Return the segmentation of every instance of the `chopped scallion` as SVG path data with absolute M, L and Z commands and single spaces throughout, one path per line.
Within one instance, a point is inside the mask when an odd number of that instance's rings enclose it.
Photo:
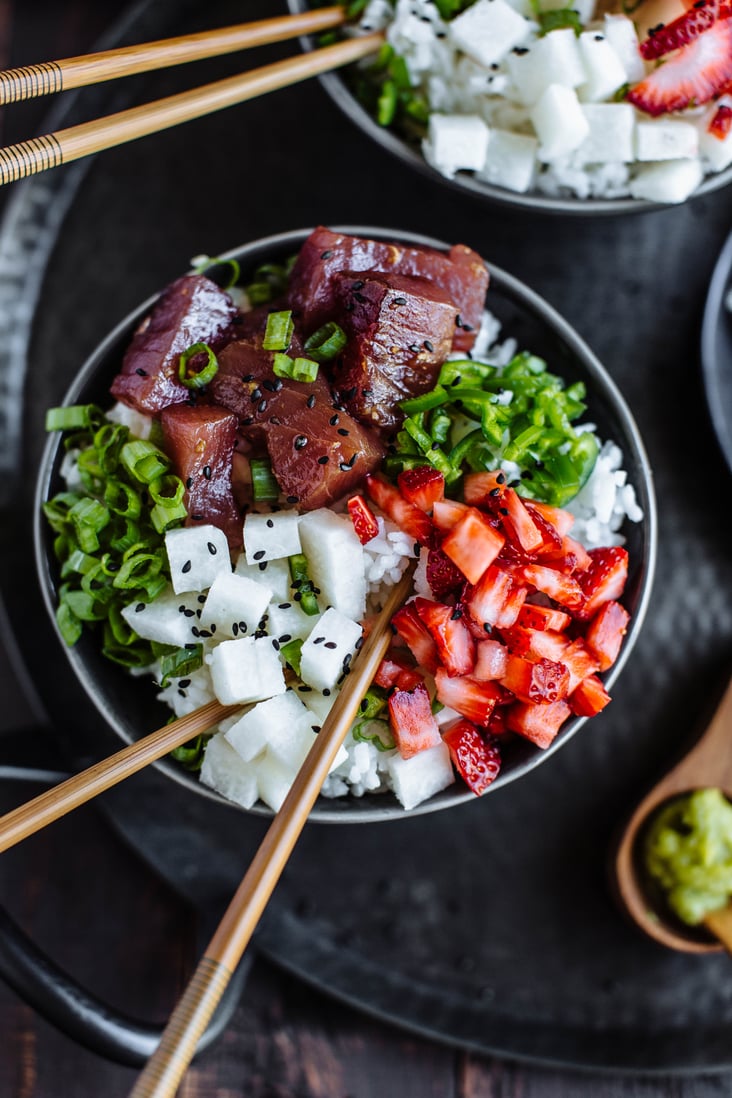
M 294 330 L 294 324 L 291 309 L 269 313 L 267 319 L 262 345 L 263 349 L 280 352 L 286 351 L 290 344 Z
M 194 390 L 205 388 L 215 376 L 218 371 L 218 361 L 214 352 L 210 346 L 204 342 L 197 342 L 186 349 L 179 357 L 178 372 L 179 379 L 186 388 Z M 197 363 L 198 357 L 205 355 L 205 360 L 199 366 Z

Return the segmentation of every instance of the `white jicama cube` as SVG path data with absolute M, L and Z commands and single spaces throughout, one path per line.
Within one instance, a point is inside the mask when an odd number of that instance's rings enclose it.
M 507 57 L 506 64 L 514 86 L 521 102 L 530 105 L 536 102 L 550 84 L 560 84 L 570 87 L 577 87 L 586 81 L 586 71 L 580 54 L 576 36 L 572 28 L 559 28 L 533 42 L 528 49 L 515 49 Z
M 562 85 L 554 84 L 547 88 L 531 111 L 531 119 L 540 143 L 538 151 L 539 160 L 550 162 L 572 151 L 579 146 L 589 133 L 589 124 L 583 112 L 575 91 Z
M 536 169 L 538 142 L 536 138 L 529 135 L 517 134 L 508 131 L 493 129 L 491 133 L 485 164 L 478 177 L 492 184 L 498 185 L 519 193 L 525 193 L 532 185 Z
M 318 726 L 322 726 L 332 707 L 339 693 L 338 689 L 328 689 L 326 693 L 315 690 L 305 683 L 295 688 L 300 698 L 314 717 L 314 723 Z
M 259 797 L 275 812 L 279 810 L 291 786 L 295 775 L 292 770 L 286 767 L 276 758 L 266 751 L 257 761 L 255 765 Z
M 269 588 L 246 577 L 230 573 L 223 573 L 216 577 L 209 589 L 201 614 L 200 628 L 216 634 L 232 637 L 255 632 L 267 609 L 272 592 Z
M 627 82 L 625 67 L 609 41 L 604 34 L 597 31 L 584 31 L 579 38 L 579 49 L 588 77 L 579 90 L 580 99 L 587 102 L 601 101 L 610 97 Z
M 200 591 L 209 588 L 218 574 L 232 571 L 228 544 L 225 534 L 211 523 L 196 527 L 182 527 L 167 531 L 165 535 L 165 545 L 170 567 L 173 589 L 177 593 Z
M 676 204 L 685 201 L 702 181 L 703 173 L 700 160 L 696 159 L 675 160 L 656 163 L 640 169 L 630 183 L 630 192 L 633 197 L 664 204 Z
M 301 678 L 308 684 L 319 690 L 332 689 L 336 684 L 355 653 L 362 634 L 361 624 L 350 619 L 331 606 L 322 616 L 302 646 L 301 655 Z
M 190 674 L 170 681 L 169 685 L 160 691 L 156 696 L 158 700 L 169 706 L 174 712 L 176 717 L 184 716 L 207 703 L 214 700 L 211 678 L 207 668 L 203 666 Z
M 271 591 L 271 598 L 281 601 L 285 601 L 292 597 L 291 579 L 288 561 L 284 558 L 270 561 L 261 561 L 254 565 L 249 565 L 243 553 L 237 558 L 234 569 L 234 573 L 248 578 L 257 583 L 261 583 Z
M 699 150 L 699 136 L 697 128 L 692 124 L 681 120 L 660 118 L 652 120 L 638 122 L 636 129 L 636 159 L 645 162 L 697 157 Z
M 320 615 L 306 615 L 297 601 L 277 602 L 270 603 L 267 612 L 267 628 L 270 636 L 277 639 L 280 644 L 285 644 L 294 639 L 306 639 Z
M 288 557 L 302 552 L 298 529 L 300 516 L 296 511 L 290 510 L 263 514 L 251 512 L 246 515 L 244 523 L 244 550 L 247 563 L 251 565 L 264 561 Z
M 228 799 L 250 809 L 259 797 L 256 771 L 240 757 L 227 742 L 223 733 L 219 732 L 210 739 L 206 746 L 200 774 L 200 779 L 202 783 L 212 788 Z
M 347 617 L 357 621 L 365 615 L 366 587 L 363 549 L 348 516 L 336 514 L 325 507 L 303 515 L 300 522 L 300 536 L 311 579 L 321 593 L 321 601 L 334 607 Z
M 423 152 L 426 160 L 438 171 L 449 178 L 453 177 L 459 170 L 479 170 L 484 164 L 490 131 L 483 119 L 476 115 L 442 114 L 432 113 L 429 120 L 428 135 L 423 144 Z
M 285 692 L 260 702 L 241 717 L 225 733 L 227 740 L 241 758 L 248 762 L 254 759 L 271 744 L 280 742 L 281 736 L 297 732 L 301 727 L 311 731 L 312 714 L 291 689 Z
M 286 687 L 282 665 L 269 637 L 256 638 L 247 637 L 220 642 L 206 658 L 210 668 L 214 691 L 218 700 L 224 705 L 260 701 L 285 692 Z
M 732 108 L 732 96 L 721 96 L 704 114 L 698 122 L 699 130 L 699 150 L 704 162 L 712 171 L 721 171 L 732 163 L 732 129 L 724 136 L 720 138 L 709 132 L 709 126 L 719 107 Z
M 166 588 L 162 593 L 149 603 L 138 601 L 129 604 L 120 612 L 128 625 L 143 639 L 178 647 L 197 643 L 197 639 L 191 629 L 197 625 L 196 609 L 198 608 L 195 596 L 186 598 L 173 592 L 170 588 Z
M 504 0 L 479 0 L 475 4 L 451 21 L 449 25 L 449 34 L 453 43 L 467 55 L 486 67 L 501 61 L 510 50 L 524 41 L 530 32 L 530 23 Z
M 628 16 L 621 14 L 605 14 L 604 19 L 604 31 L 605 35 L 618 56 L 624 69 L 626 82 L 635 83 L 643 79 L 646 71 L 646 65 L 640 52 L 638 34 L 634 23 Z
M 635 159 L 635 138 L 636 116 L 634 108 L 627 103 L 582 104 L 582 110 L 589 124 L 589 134 L 573 154 L 573 162 L 580 164 L 593 164 L 622 162 L 629 163 Z
M 409 810 L 453 783 L 455 779 L 447 744 L 442 743 L 419 752 L 408 759 L 404 759 L 397 753 L 387 759 L 387 767 L 395 795 L 405 809 Z

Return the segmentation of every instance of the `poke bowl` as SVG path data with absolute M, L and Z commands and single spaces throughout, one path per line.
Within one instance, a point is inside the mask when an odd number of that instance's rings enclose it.
M 692 5 L 681 0 L 640 0 L 632 6 L 585 0 L 569 5 L 551 0 L 366 0 L 350 5 L 346 36 L 382 30 L 385 41 L 380 53 L 348 67 L 318 77 L 332 100 L 367 137 L 414 169 L 464 195 L 545 213 L 610 215 L 663 209 L 725 186 L 732 180 L 732 19 L 710 2 Z M 306 0 L 287 0 L 292 13 L 313 6 Z M 321 39 L 303 38 L 304 49 L 313 49 L 336 31 Z
M 193 268 L 121 321 L 88 358 L 47 424 L 50 432 L 37 480 L 34 537 L 42 593 L 73 673 L 105 722 L 126 744 L 213 698 L 242 710 L 156 767 L 195 794 L 266 816 L 276 810 L 345 679 L 375 610 L 407 567 L 414 567 L 414 594 L 392 620 L 393 641 L 310 818 L 335 823 L 393 819 L 465 803 L 518 779 L 547 759 L 604 709 L 641 630 L 656 566 L 656 514 L 652 473 L 633 417 L 609 375 L 577 333 L 536 293 L 465 246 L 382 227 L 318 227 L 254 241 L 215 258 L 198 257 Z

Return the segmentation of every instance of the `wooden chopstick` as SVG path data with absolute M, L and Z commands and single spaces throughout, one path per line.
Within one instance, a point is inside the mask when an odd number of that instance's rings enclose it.
M 392 589 L 334 705 L 279 811 L 276 815 L 164 1031 L 159 1046 L 144 1068 L 130 1094 L 130 1098 L 173 1098 L 195 1052 L 197 1043 L 213 1013 L 246 947 L 300 834 L 346 732 L 357 715 L 360 701 L 371 682 L 391 640 L 390 622 L 395 611 L 404 602 L 411 590 L 413 568 L 411 567 Z
M 340 25 L 345 20 L 345 9 L 340 5 L 236 25 L 49 62 L 0 71 L 0 105 L 168 67 L 286 40 L 301 34 L 313 33 Z
M 209 729 L 231 714 L 241 710 L 243 706 L 225 706 L 216 700 L 168 724 L 18 807 L 0 818 L 0 853 L 27 837 L 183 744 L 198 734 Z
M 385 40 L 380 32 L 352 39 L 264 66 L 245 73 L 101 118 L 0 149 L 0 185 L 17 181 L 37 173 L 157 132 L 304 80 L 363 58 L 377 50 Z

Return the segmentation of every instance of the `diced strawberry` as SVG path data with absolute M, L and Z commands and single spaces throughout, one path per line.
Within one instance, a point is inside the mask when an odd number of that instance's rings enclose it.
M 517 625 L 537 630 L 550 630 L 561 632 L 566 629 L 572 620 L 570 615 L 560 609 L 533 603 L 525 602 L 521 608 L 517 620 Z
M 506 486 L 506 475 L 500 470 L 488 472 L 476 472 L 466 474 L 463 481 L 463 496 L 467 504 L 484 505 L 488 499 L 496 500 L 501 498 Z
M 416 676 L 416 681 L 422 680 L 420 675 L 402 658 L 390 650 L 380 663 L 373 680 L 375 685 L 387 690 L 399 685 L 401 689 L 407 689 L 406 682 L 410 681 L 407 676 Z
M 437 647 L 441 662 L 450 675 L 467 675 L 471 673 L 475 662 L 475 643 L 462 618 L 462 610 L 423 598 L 416 597 L 413 604 L 419 616 L 429 631 Z
M 461 590 L 464 584 L 464 576 L 458 568 L 440 548 L 431 548 L 428 553 L 426 569 L 426 576 L 428 584 L 434 597 L 440 600 Z
M 601 606 L 585 631 L 584 640 L 591 653 L 598 661 L 600 670 L 607 670 L 617 659 L 630 618 L 628 613 L 616 600 L 610 600 Z
M 471 506 L 443 539 L 441 547 L 443 551 L 457 566 L 470 583 L 476 584 L 488 566 L 493 562 L 503 546 L 505 539 L 484 518 L 480 511 Z
M 481 734 L 474 724 L 465 719 L 460 719 L 448 727 L 443 733 L 443 740 L 447 745 L 455 767 L 469 788 L 477 795 L 481 795 L 498 775 L 501 763 L 501 755 L 498 743 L 491 737 L 487 738 Z
M 503 493 L 500 508 L 504 529 L 508 537 L 525 553 L 530 555 L 535 553 L 544 546 L 544 537 L 521 499 L 513 488 L 506 488 Z
M 392 618 L 392 624 L 408 647 L 419 665 L 433 674 L 439 665 L 439 657 L 437 647 L 429 631 L 420 618 L 412 601 L 401 607 Z
M 560 537 L 566 535 L 572 527 L 575 520 L 573 515 L 565 510 L 540 501 L 524 499 L 524 503 L 534 518 L 534 512 L 538 512 L 556 531 Z
M 348 499 L 347 506 L 354 529 L 361 543 L 365 544 L 378 535 L 379 530 L 377 520 L 362 495 L 356 495 Z
M 674 50 L 686 46 L 710 28 L 717 18 L 717 0 L 695 0 L 694 4 L 680 16 L 670 22 L 650 29 L 647 38 L 640 43 L 639 50 L 645 60 L 655 60 Z
M 433 507 L 432 519 L 435 527 L 442 532 L 446 532 L 452 529 L 468 509 L 467 505 L 458 501 L 446 499 L 436 501 Z
M 550 521 L 534 506 L 533 501 L 523 500 L 524 505 L 532 520 L 542 537 L 542 544 L 536 552 L 540 557 L 548 553 L 561 550 L 563 536 L 551 521 Z
M 609 703 L 611 699 L 599 677 L 593 674 L 582 680 L 568 698 L 568 702 L 573 712 L 578 716 L 591 717 L 597 714 Z
M 571 708 L 564 699 L 548 704 L 529 704 L 518 700 L 505 709 L 505 719 L 508 729 L 528 739 L 542 749 L 548 748 L 555 738 L 561 726 L 571 714 Z
M 575 610 L 575 616 L 584 621 L 591 619 L 602 604 L 607 601 L 619 599 L 624 589 L 628 572 L 628 552 L 623 546 L 612 546 L 590 550 L 591 563 L 587 570 L 577 576 L 584 596 L 584 604 Z
M 530 660 L 538 660 L 543 658 L 563 663 L 563 656 L 570 643 L 564 633 L 548 629 L 535 630 L 517 624 L 508 629 L 501 631 L 503 640 L 511 653 Z
M 371 498 L 385 514 L 413 539 L 422 545 L 429 546 L 433 539 L 433 527 L 429 516 L 422 510 L 406 500 L 396 488 L 382 477 L 369 474 L 365 477 L 367 491 Z
M 431 512 L 435 502 L 444 498 L 445 479 L 443 474 L 433 466 L 425 465 L 402 471 L 398 476 L 397 480 L 400 491 L 406 500 L 426 512 Z
M 717 108 L 708 125 L 707 130 L 711 135 L 720 140 L 724 140 L 732 130 L 732 106 L 724 104 L 720 104 Z
M 438 745 L 441 741 L 440 732 L 431 709 L 430 696 L 424 684 L 419 684 L 411 691 L 397 689 L 391 693 L 388 701 L 391 726 L 397 748 L 402 758 L 408 759 L 421 751 Z
M 693 103 L 697 105 L 707 102 L 719 94 L 732 79 L 732 16 L 718 20 L 691 42 L 681 48 L 628 92 L 627 100 L 644 112 L 654 116 L 685 109 Z
M 527 595 L 527 589 L 515 581 L 507 571 L 492 564 L 485 571 L 477 584 L 465 595 L 465 601 L 472 619 L 480 626 L 488 625 L 506 628 L 514 624 Z
M 583 591 L 576 579 L 547 566 L 534 563 L 514 567 L 511 572 L 519 581 L 529 584 L 569 610 L 576 613 L 584 604 L 585 598 Z
M 441 667 L 435 674 L 435 680 L 438 700 L 479 726 L 486 726 L 496 705 L 505 701 L 507 694 L 499 684 L 494 682 L 482 682 L 470 677 L 452 677 Z
M 502 678 L 505 673 L 508 656 L 508 650 L 499 640 L 486 639 L 478 642 L 476 646 L 476 660 L 473 672 L 473 677 L 482 681 L 497 680 Z
M 549 564 L 553 568 L 567 575 L 586 570 L 592 562 L 588 552 L 581 543 L 566 534 L 561 540 L 558 549 L 552 548 L 542 554 L 540 560 L 542 564 Z
M 518 699 L 529 703 L 540 704 L 553 703 L 567 696 L 570 679 L 569 672 L 564 664 L 543 658 L 533 662 L 513 655 L 507 659 L 506 671 L 501 680 L 502 685 L 511 691 Z
M 561 656 L 561 661 L 566 667 L 569 673 L 569 682 L 568 693 L 572 693 L 580 682 L 590 675 L 595 673 L 600 669 L 597 658 L 590 651 L 581 639 L 578 639 L 566 646 Z

